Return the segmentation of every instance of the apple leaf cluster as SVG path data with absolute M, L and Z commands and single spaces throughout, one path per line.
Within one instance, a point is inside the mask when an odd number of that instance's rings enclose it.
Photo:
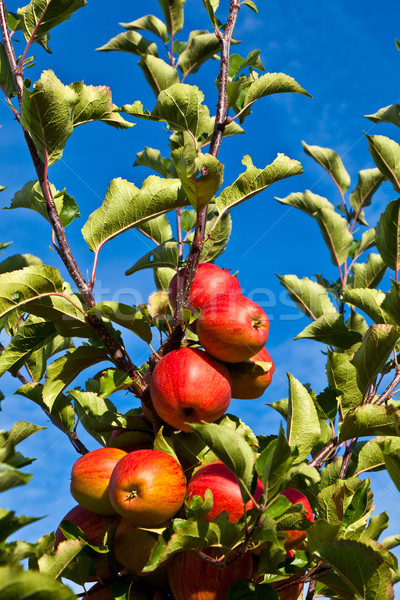
M 218 369 L 229 396 L 259 398 L 271 381 L 274 363 L 262 343 L 240 342 L 247 353 L 232 356 L 229 339 L 215 340 L 227 327 L 209 329 L 210 313 L 248 304 L 236 279 L 228 273 L 229 286 L 239 288 L 231 296 L 212 289 L 219 268 L 212 264 L 226 249 L 232 227 L 231 210 L 281 180 L 302 173 L 302 164 L 280 153 L 264 169 L 254 165 L 250 156 L 243 156 L 243 172 L 224 188 L 224 167 L 217 154 L 225 137 L 242 135 L 253 104 L 280 92 L 310 96 L 290 75 L 266 72 L 257 49 L 244 56 L 231 51 L 239 10 L 258 11 L 254 2 L 203 0 L 210 30 L 194 30 L 183 40 L 185 0 L 158 0 L 159 16 L 147 15 L 121 26 L 125 30 L 97 50 L 127 52 L 138 57 L 138 64 L 155 97 L 154 106 L 146 108 L 138 100 L 117 108 L 108 87 L 64 82 L 46 68 L 34 84 L 24 77 L 33 60 L 27 53 L 35 43 L 49 51 L 49 32 L 87 4 L 84 0 L 35 0 L 11 14 L 0 0 L 0 87 L 26 141 L 38 177 L 16 192 L 8 209 L 24 208 L 35 211 L 49 223 L 49 238 L 69 277 L 64 280 L 59 269 L 30 254 L 7 255 L 0 263 L 0 328 L 9 343 L 0 346 L 0 376 L 8 373 L 18 381 L 16 392 L 38 405 L 53 424 L 65 434 L 82 457 L 74 464 L 72 494 L 81 505 L 68 513 L 55 534 L 46 534 L 35 544 L 7 539 L 35 519 L 0 510 L 0 597 L 5 600 L 28 598 L 67 600 L 76 597 L 62 579 L 84 585 L 84 598 L 96 600 L 205 600 L 295 600 L 307 588 L 307 600 L 315 595 L 349 600 L 394 598 L 393 584 L 400 578 L 397 559 L 390 550 L 399 543 L 397 535 L 378 541 L 389 522 L 386 513 L 374 515 L 373 496 L 366 472 L 385 469 L 400 490 L 399 405 L 392 397 L 400 381 L 397 352 L 400 338 L 400 200 L 390 201 L 374 227 L 368 225 L 365 212 L 382 183 L 391 183 L 396 194 L 400 191 L 400 145 L 384 135 L 367 136 L 375 168 L 363 170 L 349 196 L 350 177 L 340 157 L 333 150 L 304 143 L 304 150 L 337 184 L 339 206 L 309 190 L 293 193 L 278 202 L 298 209 L 316 220 L 338 278 L 279 276 L 295 305 L 312 321 L 295 339 L 314 339 L 327 348 L 327 387 L 318 392 L 288 374 L 288 398 L 270 404 L 287 424 L 275 435 L 257 436 L 237 416 L 226 413 L 227 404 L 210 418 L 193 414 L 193 406 L 184 405 L 186 419 L 170 420 L 169 407 L 161 409 L 167 378 L 159 375 L 168 360 L 168 372 L 183 354 L 203 361 L 207 351 L 212 369 Z M 60 191 L 49 181 L 49 168 L 60 160 L 76 127 L 97 121 L 124 131 L 133 128 L 134 120 L 152 121 L 169 134 L 169 157 L 152 147 L 137 150 L 135 163 L 152 171 L 140 186 L 117 176 L 110 182 L 103 201 L 82 226 L 82 238 L 94 256 L 90 276 L 86 279 L 69 245 L 66 229 L 80 214 L 77 201 L 64 189 Z M 116 473 L 141 453 L 178 465 L 181 482 L 181 500 L 158 520 L 163 498 L 153 499 L 152 519 L 134 524 L 85 501 L 90 484 L 76 492 L 76 467 L 92 456 L 78 435 L 83 427 L 99 448 L 119 458 L 111 470 L 98 459 L 94 487 L 105 485 L 106 500 L 121 483 Z M 133 228 L 155 245 L 126 272 L 127 277 L 151 268 L 156 288 L 146 304 L 135 306 L 113 301 L 95 302 L 96 271 L 104 244 Z M 20 442 L 43 427 L 20 421 L 8 432 L 0 433 L 0 491 L 28 483 L 30 476 L 21 470 L 32 462 L 14 449 Z M 209 486 L 202 495 L 193 487 L 202 469 L 217 464 L 228 470 L 237 488 L 240 510 L 234 519 L 228 506 L 214 516 L 220 490 Z M 187 81 L 210 59 L 218 60 L 216 115 L 212 115 L 202 90 Z M 184 379 L 188 364 L 172 386 L 180 404 L 186 384 L 199 388 L 203 399 L 218 391 L 218 382 L 207 392 L 208 375 L 198 382 Z M 147 361 L 137 365 L 124 340 L 130 332 L 149 345 Z M 400 107 L 394 104 L 367 118 L 400 126 Z M 213 273 L 206 286 L 211 301 L 194 302 L 201 278 L 210 266 Z M 118 404 L 121 392 L 130 394 L 136 404 L 124 414 Z M 378 290 L 388 269 L 395 272 L 389 292 Z M 253 314 L 253 329 L 267 328 L 260 313 Z M 13 44 L 19 37 L 25 50 L 17 60 Z M 99 365 L 97 375 L 88 378 L 85 370 Z M 202 595 L 207 582 L 215 595 Z M 139 496 L 136 490 L 129 492 L 129 502 Z M 112 513 L 119 501 L 112 495 Z M 186 483 L 195 491 L 185 496 Z M 257 389 L 247 396 L 256 379 Z

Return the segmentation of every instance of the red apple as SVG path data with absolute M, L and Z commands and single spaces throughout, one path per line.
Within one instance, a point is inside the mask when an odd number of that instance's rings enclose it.
M 199 349 L 181 348 L 165 355 L 158 363 L 154 369 L 150 385 L 150 392 L 154 407 L 159 416 L 168 424 L 183 431 L 192 431 L 185 423 L 198 423 L 202 421 L 213 422 L 225 413 L 230 403 L 231 397 L 231 381 L 229 372 L 226 366 Z
M 241 294 L 240 285 L 236 277 L 232 276 L 229 272 L 211 263 L 201 263 L 198 267 L 191 290 L 189 298 L 189 305 L 194 310 L 201 307 L 209 300 L 217 295 L 224 294 L 233 294 L 231 295 Z M 170 282 L 169 291 L 169 296 L 172 304 L 175 305 L 178 286 L 178 275 L 175 275 Z M 179 285 L 180 285 L 186 268 L 179 270 Z
M 102 515 L 111 515 L 115 513 L 108 496 L 108 486 L 112 471 L 120 459 L 126 455 L 126 452 L 117 448 L 99 448 L 80 457 L 73 465 L 71 476 L 71 494 L 76 501 L 87 509 Z
M 306 496 L 298 490 L 294 488 L 288 488 L 280 492 L 293 504 L 301 503 L 305 510 L 305 517 L 310 521 L 314 521 L 314 518 L 311 506 Z M 284 541 L 285 549 L 290 550 L 299 546 L 307 537 L 307 531 L 297 530 L 283 531 L 289 535 Z
M 114 510 L 128 520 L 142 527 L 151 527 L 164 522 L 173 516 L 183 504 L 186 490 L 186 480 L 182 469 L 177 460 L 167 453 L 155 450 L 138 450 L 124 456 L 117 464 L 112 473 L 109 485 L 109 497 Z
M 249 552 L 245 553 L 243 557 L 223 567 L 217 566 L 205 560 L 193 551 L 186 551 L 178 554 L 174 557 L 169 567 L 169 581 L 174 600 L 226 600 L 230 589 L 238 579 L 250 579 L 252 574 L 252 558 Z M 216 552 L 208 549 L 203 551 L 216 557 Z
M 241 363 L 232 363 L 229 365 L 232 381 L 232 397 L 238 399 L 255 399 L 261 397 L 272 381 L 272 376 L 275 370 L 275 366 L 273 360 L 264 346 L 258 353 L 245 362 Z M 266 372 L 259 374 L 262 366 L 252 364 L 258 362 L 265 363 Z
M 106 532 L 116 528 L 120 520 L 120 516 L 115 514 L 111 516 L 105 515 L 100 515 L 88 510 L 78 504 L 66 514 L 62 520 L 69 520 L 80 528 L 86 536 L 91 544 L 101 546 Z M 91 575 L 85 577 L 85 581 L 93 581 L 106 579 L 113 575 L 107 555 L 98 555 L 98 558 L 93 559 L 95 572 Z M 59 526 L 56 531 L 54 547 L 57 549 L 58 545 L 66 539 Z
M 222 511 L 226 511 L 230 522 L 235 523 L 244 515 L 244 508 L 242 496 L 239 485 L 235 476 L 226 465 L 218 461 L 204 465 L 197 470 L 188 483 L 186 497 L 191 498 L 196 495 L 203 497 L 207 489 L 211 489 L 213 496 L 213 505 L 211 510 L 204 519 L 207 521 L 213 521 Z M 254 498 L 257 502 L 264 491 L 264 486 L 259 479 L 254 494 Z M 249 510 L 255 505 L 251 499 L 246 504 L 246 510 Z
M 212 299 L 204 305 L 197 321 L 196 330 L 201 344 L 208 353 L 218 359 L 227 362 L 239 362 L 247 360 L 261 350 L 267 341 L 269 328 L 269 321 L 267 315 L 259 305 L 243 296 L 220 295 Z
M 139 528 L 132 522 L 122 518 L 113 538 L 113 552 L 117 561 L 130 571 L 132 571 L 136 576 L 148 575 L 143 573 L 143 569 L 150 557 L 151 553 L 157 542 L 157 541 L 148 531 Z

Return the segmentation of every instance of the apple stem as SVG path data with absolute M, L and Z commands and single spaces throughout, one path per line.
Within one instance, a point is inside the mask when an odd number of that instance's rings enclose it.
M 126 495 L 125 502 L 129 502 L 134 499 L 138 497 L 138 495 L 139 495 L 137 490 L 132 490 L 132 492 L 131 490 L 127 496 Z

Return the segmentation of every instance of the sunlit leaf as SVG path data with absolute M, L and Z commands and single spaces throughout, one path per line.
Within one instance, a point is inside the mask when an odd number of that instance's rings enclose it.
M 341 159 L 337 153 L 329 148 L 323 148 L 319 146 L 315 146 L 309 145 L 304 142 L 302 142 L 305 153 L 310 156 L 327 171 L 342 192 L 344 193 L 348 190 L 350 183 L 350 176 L 345 168 Z

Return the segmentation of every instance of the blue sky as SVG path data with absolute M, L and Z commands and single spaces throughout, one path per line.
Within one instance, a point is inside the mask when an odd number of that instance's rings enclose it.
M 263 403 L 276 401 L 287 394 L 286 371 L 320 391 L 325 385 L 323 346 L 308 341 L 291 341 L 308 322 L 288 301 L 274 273 L 305 276 L 320 272 L 337 277 L 327 251 L 321 244 L 316 224 L 307 216 L 278 204 L 273 198 L 308 188 L 338 204 L 339 198 L 330 178 L 302 151 L 301 141 L 335 149 L 342 157 L 355 185 L 359 169 L 373 167 L 363 132 L 385 134 L 400 140 L 395 126 L 377 126 L 362 117 L 400 99 L 400 55 L 395 46 L 395 38 L 400 36 L 400 4 L 392 0 L 382 0 L 377 11 L 376 2 L 310 0 L 303 2 L 259 1 L 259 17 L 244 7 L 240 14 L 235 37 L 243 42 L 233 50 L 244 55 L 258 47 L 267 71 L 283 72 L 295 78 L 314 98 L 282 94 L 259 101 L 245 123 L 246 135 L 224 141 L 219 157 L 225 165 L 225 183 L 229 185 L 242 170 L 242 155 L 250 154 L 256 167 L 266 167 L 280 151 L 303 162 L 304 175 L 281 182 L 233 211 L 233 230 L 230 245 L 217 264 L 238 272 L 244 293 L 263 305 L 272 322 L 267 346 L 277 365 L 274 381 L 263 398 L 257 401 L 233 401 L 230 410 L 241 417 L 260 434 L 276 433 L 280 418 Z M 143 15 L 142 3 L 123 0 L 111 3 L 95 0 L 51 33 L 52 56 L 34 46 L 37 66 L 26 74 L 35 81 L 42 70 L 52 68 L 64 84 L 84 79 L 87 84 L 111 86 L 114 102 L 119 105 L 140 100 L 150 111 L 155 102 L 132 55 L 117 53 L 101 53 L 93 51 L 123 30 L 117 23 L 131 21 Z M 168 153 L 167 138 L 159 124 L 140 122 L 129 131 L 118 131 L 98 123 L 79 128 L 67 144 L 62 160 L 50 169 L 51 182 L 75 197 L 83 216 L 67 229 L 70 242 L 83 272 L 91 269 L 92 257 L 79 233 L 89 214 L 100 205 L 110 179 L 121 176 L 139 185 L 149 173 L 142 168 L 131 168 L 136 154 L 148 145 Z M 69 495 L 70 468 L 77 456 L 64 435 L 51 427 L 24 444 L 26 454 L 39 458 L 30 468 L 35 477 L 27 487 L 3 494 L 0 504 L 28 515 L 50 515 L 22 532 L 26 539 L 35 540 L 41 533 L 52 530 L 74 503 Z M 101 253 L 96 294 L 101 300 L 118 298 L 127 302 L 132 295 L 144 301 L 154 289 L 151 273 L 142 272 L 126 279 L 123 272 L 150 248 L 148 242 L 133 230 L 110 243 Z M 9 204 L 14 193 L 35 176 L 18 124 L 13 120 L 4 102 L 0 102 L 0 184 L 8 187 L 1 195 L 1 207 Z M 26 211 L 2 211 L 0 225 L 0 242 L 13 240 L 12 253 L 31 251 L 66 274 L 55 253 L 50 250 L 49 226 L 43 219 Z M 11 378 L 3 377 L 0 387 L 7 397 L 2 404 L 1 427 L 7 429 L 20 418 L 48 426 L 44 415 L 22 398 L 11 395 L 16 386 Z M 379 473 L 372 477 L 378 512 L 387 509 L 392 515 L 391 534 L 400 531 L 400 520 L 392 510 L 398 503 L 398 491 Z M 187 82 L 199 84 L 211 109 L 216 105 L 215 79 L 219 63 L 212 61 Z M 200 0 L 187 0 L 186 25 L 182 40 L 190 29 L 209 28 Z M 395 197 L 389 184 L 383 185 L 366 215 L 372 226 L 382 208 Z M 129 336 L 131 354 L 138 363 L 148 350 Z M 135 405 L 130 397 L 122 396 L 117 401 L 122 411 Z M 146 2 L 147 11 L 159 14 L 157 0 Z M 9 1 L 8 10 L 15 11 L 19 4 Z

